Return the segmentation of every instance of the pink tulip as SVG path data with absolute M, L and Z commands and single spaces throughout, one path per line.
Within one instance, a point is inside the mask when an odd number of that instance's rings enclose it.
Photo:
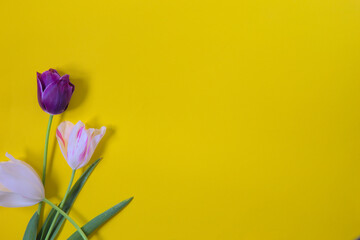
M 57 129 L 56 134 L 57 139 L 63 155 L 72 169 L 78 169 L 83 167 L 90 161 L 91 157 L 94 152 L 97 145 L 104 135 L 106 131 L 106 127 L 102 127 L 99 129 L 85 129 L 85 125 L 80 121 L 75 125 L 68 121 L 65 121 L 60 124 Z
M 21 207 L 34 205 L 42 201 L 45 197 L 44 188 L 42 183 L 38 175 L 32 167 L 23 161 L 17 160 L 12 156 L 6 152 L 6 156 L 11 160 L 9 161 L 0 163 L 0 206 L 7 207 Z

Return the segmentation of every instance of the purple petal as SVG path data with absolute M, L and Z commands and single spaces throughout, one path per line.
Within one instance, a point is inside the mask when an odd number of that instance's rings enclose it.
M 43 88 L 42 84 L 39 77 L 39 73 L 38 72 L 37 85 L 37 91 L 38 101 L 41 108 L 45 111 L 45 107 L 42 100 Z
M 69 81 L 69 76 L 70 75 L 66 74 L 62 76 L 61 75 L 60 80 Z
M 56 70 L 54 69 L 49 69 L 49 70 L 42 73 L 40 77 L 41 82 L 43 86 L 43 90 L 46 89 L 47 86 L 54 82 L 55 82 L 59 81 L 60 77 L 60 76 Z
M 51 114 L 59 114 L 65 111 L 70 101 L 72 94 L 74 90 L 74 86 L 70 83 L 68 79 L 66 80 L 65 78 L 65 80 L 54 82 L 47 86 L 45 90 L 42 95 L 42 102 L 44 105 L 45 111 Z
M 68 84 L 66 85 L 69 85 L 69 89 L 71 89 L 71 94 L 74 92 L 75 86 L 71 83 L 69 79 L 69 75 L 67 74 L 63 75 L 60 79 L 60 82 L 61 80 L 63 85 L 64 85 Z
M 37 72 L 37 80 L 40 82 L 41 90 L 44 90 L 44 86 L 42 86 L 41 81 L 41 73 Z

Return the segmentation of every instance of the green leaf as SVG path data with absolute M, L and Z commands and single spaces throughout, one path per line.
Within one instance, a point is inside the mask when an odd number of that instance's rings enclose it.
M 56 214 L 56 210 L 55 212 L 52 208 L 51 210 L 46 218 L 44 223 L 37 236 L 37 240 L 44 240 L 52 222 Z
M 37 231 L 39 220 L 39 215 L 36 211 L 33 216 L 31 218 L 28 224 L 23 237 L 23 240 L 35 240 L 37 235 Z
M 63 209 L 64 212 L 68 213 L 70 210 L 79 193 L 80 192 L 89 176 L 95 168 L 101 159 L 102 158 L 100 158 L 90 165 L 77 181 L 73 186 L 70 191 L 62 209 Z M 44 240 L 52 222 L 53 221 L 56 214 L 56 210 L 52 209 L 49 214 L 44 223 L 38 235 L 37 240 Z M 65 220 L 63 216 L 59 215 L 55 224 L 55 226 L 51 235 L 50 239 L 54 239 L 58 233 L 62 225 Z
M 119 203 L 101 214 L 97 216 L 91 220 L 82 227 L 82 229 L 87 236 L 88 236 L 103 224 L 130 203 L 133 198 L 132 196 L 131 198 L 130 198 Z M 82 240 L 81 236 L 78 232 L 74 232 L 68 239 L 69 240 Z

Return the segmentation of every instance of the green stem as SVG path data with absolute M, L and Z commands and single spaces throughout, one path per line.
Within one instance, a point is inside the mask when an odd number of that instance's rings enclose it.
M 54 115 L 50 115 L 49 118 L 47 130 L 46 135 L 45 141 L 45 145 L 43 161 L 43 166 L 42 181 L 45 186 L 46 173 L 47 163 L 47 156 L 48 148 L 49 136 L 52 122 L 53 116 Z
M 61 203 L 60 204 L 60 209 L 62 209 L 65 202 L 70 191 L 75 175 L 76 170 L 73 170 L 72 173 L 70 181 L 64 197 Z M 55 227 L 55 224 L 59 215 L 59 212 L 57 212 L 53 220 L 48 232 L 47 233 L 45 240 L 47 240 L 49 239 L 54 227 Z
M 42 180 L 44 187 L 45 185 L 46 174 L 47 160 L 47 155 L 48 147 L 49 137 L 52 121 L 53 117 L 54 116 L 50 114 L 48 122 L 47 130 L 46 134 L 45 143 L 44 152 L 43 163 L 43 167 Z M 43 203 L 41 202 L 40 201 L 39 206 L 37 211 L 40 217 L 41 213 Z
M 82 237 L 84 240 L 88 240 L 87 236 L 86 235 L 83 231 L 72 218 L 70 218 L 67 214 L 54 204 L 52 202 L 45 198 L 43 201 L 44 202 L 51 206 L 54 209 L 66 218 L 76 229 Z
M 71 178 L 67 189 L 63 200 L 60 205 L 61 209 L 62 208 L 66 200 L 71 188 L 75 175 L 76 171 L 76 170 L 75 168 L 72 172 Z

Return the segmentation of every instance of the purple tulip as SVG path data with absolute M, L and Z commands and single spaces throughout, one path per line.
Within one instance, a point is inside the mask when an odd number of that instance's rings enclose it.
M 42 109 L 46 112 L 52 115 L 60 114 L 66 110 L 68 106 L 75 87 L 69 80 L 69 75 L 60 76 L 57 71 L 53 69 L 49 69 L 41 74 L 37 72 L 37 78 L 38 100 L 39 104 Z

